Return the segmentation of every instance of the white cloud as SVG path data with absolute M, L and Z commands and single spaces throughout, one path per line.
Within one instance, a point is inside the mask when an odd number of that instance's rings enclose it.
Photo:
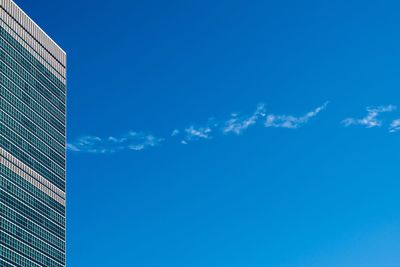
M 289 115 L 277 115 L 271 114 L 266 117 L 265 126 L 265 127 L 282 128 L 292 129 L 296 129 L 307 123 L 309 120 L 315 117 L 321 112 L 326 109 L 329 103 L 328 101 L 321 106 L 310 112 L 301 117 L 296 117 Z
M 224 134 L 233 133 L 239 135 L 243 133 L 243 131 L 256 124 L 260 118 L 262 118 L 266 116 L 265 105 L 263 104 L 259 104 L 256 110 L 251 116 L 243 118 L 239 117 L 240 116 L 236 113 L 231 113 L 231 118 L 225 122 L 225 127 L 224 125 L 223 132 Z
M 400 119 L 397 119 L 393 121 L 390 126 L 389 130 L 392 134 L 393 133 L 400 131 Z
M 160 143 L 164 141 L 164 139 L 162 138 L 157 138 L 152 135 L 143 135 L 136 139 L 137 142 L 131 142 L 134 144 L 131 144 L 127 147 L 132 150 L 139 151 L 143 150 L 147 148 L 158 146 Z
M 73 151 L 76 152 L 80 152 L 80 149 L 76 146 L 72 144 L 67 144 L 66 146 L 67 150 Z
M 265 123 L 265 127 L 286 128 L 294 129 L 299 127 L 306 123 L 311 119 L 316 116 L 327 107 L 328 103 L 325 104 L 308 113 L 301 117 L 297 117 L 285 115 L 267 115 L 264 104 L 259 104 L 251 115 L 241 115 L 233 112 L 228 120 L 216 120 L 212 117 L 204 124 L 200 126 L 192 125 L 183 129 L 174 128 L 166 138 L 171 139 L 180 140 L 181 144 L 186 145 L 192 142 L 200 140 L 207 140 L 212 139 L 217 136 L 223 136 L 229 134 L 241 135 L 246 130 L 260 122 Z M 75 152 L 102 153 L 100 154 L 111 153 L 126 150 L 139 151 L 158 146 L 167 139 L 162 138 L 158 138 L 152 135 L 141 132 L 131 131 L 120 136 L 111 136 L 103 138 L 96 136 L 84 136 L 71 143 L 67 143 L 67 150 Z
M 368 128 L 381 127 L 382 125 L 382 121 L 378 119 L 378 116 L 382 113 L 392 112 L 393 111 L 397 109 L 397 107 L 393 105 L 387 105 L 389 106 L 368 107 L 366 109 L 368 113 L 365 117 L 360 119 L 350 118 L 345 119 L 342 123 L 347 127 L 350 126 L 355 125 L 359 125 L 364 126 Z
M 109 141 L 113 143 L 122 143 L 128 140 L 127 139 L 126 137 L 120 138 L 118 138 L 111 136 L 108 138 L 108 142 Z
M 182 144 L 187 144 L 189 140 L 190 141 L 193 141 L 201 139 L 209 139 L 213 138 L 211 136 L 212 131 L 211 127 L 208 126 L 204 127 L 197 127 L 191 126 L 185 129 L 186 136 L 185 137 L 185 138 L 182 142 Z
M 183 137 L 183 138 L 180 143 L 185 145 L 189 143 L 189 142 L 196 141 L 203 139 L 205 140 L 213 138 L 212 134 L 213 134 L 215 129 L 219 126 L 219 122 L 216 121 L 214 117 L 212 117 L 208 119 L 207 123 L 201 126 L 196 126 L 192 124 L 191 126 L 187 127 L 182 131 Z M 181 132 L 178 129 L 179 133 Z
M 178 135 L 179 135 L 180 131 L 179 129 L 174 129 L 171 134 L 172 137 L 174 137 Z
M 77 152 L 98 153 L 100 154 L 111 153 L 128 149 L 129 150 L 141 151 L 142 150 L 159 145 L 165 140 L 161 138 L 157 138 L 152 135 L 130 131 L 130 132 L 119 137 L 110 136 L 110 137 L 104 139 L 96 136 L 85 136 L 80 138 L 73 143 L 67 143 L 67 149 L 71 151 Z

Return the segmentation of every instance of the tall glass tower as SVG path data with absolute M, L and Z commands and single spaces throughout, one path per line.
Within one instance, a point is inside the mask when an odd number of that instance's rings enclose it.
M 0 0 L 0 267 L 12 266 L 33 267 L 65 267 L 66 179 L 65 165 L 66 161 L 65 151 L 66 127 L 66 53 L 11 0 Z

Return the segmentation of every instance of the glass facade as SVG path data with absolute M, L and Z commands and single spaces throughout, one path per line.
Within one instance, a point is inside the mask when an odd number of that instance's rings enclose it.
M 66 160 L 65 150 L 66 132 L 66 53 L 32 21 L 23 11 L 10 0 L 0 0 L 0 267 L 6 266 L 39 267 L 39 266 L 60 267 L 65 266 L 66 194 L 66 174 L 65 170 Z

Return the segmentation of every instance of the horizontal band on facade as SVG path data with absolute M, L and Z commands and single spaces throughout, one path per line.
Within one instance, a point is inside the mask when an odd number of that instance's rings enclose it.
M 9 34 L 20 44 L 26 49 L 53 74 L 58 78 L 65 84 L 66 80 L 66 67 L 60 63 L 49 53 L 35 40 L 21 27 L 15 21 L 15 19 L 10 16 L 6 13 L 2 7 L 0 7 L 0 23 L 2 28 Z
M 47 76 L 53 75 L 54 77 L 49 78 L 54 82 L 55 78 L 57 83 L 61 83 L 65 88 L 66 82 L 66 78 L 62 74 L 62 72 L 65 76 L 65 68 L 63 67 L 55 68 L 49 63 L 37 52 L 31 47 L 3 21 L 0 18 L 0 36 L 2 44 L 6 44 L 4 49 L 8 52 L 12 50 L 9 49 L 11 48 L 17 56 L 29 62 L 35 66 L 38 71 L 45 74 Z M 41 66 L 38 67 L 35 61 L 39 62 Z M 42 68 L 46 70 L 44 71 L 38 68 Z M 45 71 L 50 72 L 51 73 L 46 73 Z M 62 92 L 65 93 L 65 90 Z
M 13 156 L 0 146 L 0 163 L 30 183 L 55 200 L 59 203 L 64 206 L 66 205 L 65 197 L 65 193 L 39 174 L 33 170 L 28 166 Z
M 58 61 L 64 66 L 66 66 L 66 54 L 47 34 L 27 15 L 20 7 L 10 0 L 0 0 L 0 5 L 19 22 L 24 29 L 35 39 Z

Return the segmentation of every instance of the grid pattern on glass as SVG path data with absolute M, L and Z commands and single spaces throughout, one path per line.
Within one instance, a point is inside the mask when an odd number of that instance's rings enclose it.
M 66 57 L 65 53 L 46 33 L 25 14 L 13 1 L 9 0 L 0 0 L 0 7 L 5 11 L 1 13 L 8 14 L 12 18 L 14 22 L 6 23 L 16 29 L 21 30 L 20 36 L 21 35 L 27 39 L 31 39 L 37 43 L 32 46 L 36 51 L 40 51 L 41 54 L 45 57 L 51 58 L 57 62 L 63 67 L 65 68 L 66 64 Z
M 49 37 L 11 0 L 0 0 L 0 266 L 27 266 L 64 267 L 66 263 L 65 256 L 66 199 L 65 188 L 66 177 L 65 173 L 66 103 L 66 56 L 64 51 Z

